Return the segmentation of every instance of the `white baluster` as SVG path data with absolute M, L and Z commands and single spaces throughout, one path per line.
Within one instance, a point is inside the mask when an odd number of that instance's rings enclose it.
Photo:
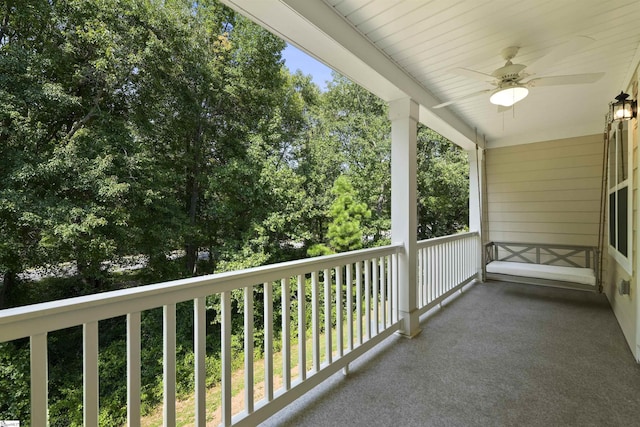
M 379 281 L 380 279 L 379 274 L 380 262 L 378 258 L 377 258 L 372 261 L 373 273 L 372 287 L 373 297 L 373 319 L 374 323 L 373 327 L 373 331 L 375 331 L 375 335 L 379 334 L 379 295 L 379 289 L 380 285 Z
M 343 277 L 342 266 L 338 266 L 335 268 L 336 278 L 336 293 L 335 291 L 336 298 L 336 338 L 337 356 L 342 358 L 343 354 L 343 324 L 344 320 L 343 317 L 342 294 L 342 287 Z
M 245 371 L 244 373 L 245 411 L 249 414 L 254 411 L 254 327 L 254 303 L 253 286 L 246 286 L 244 289 L 244 349 L 245 353 L 244 366 Z
M 358 261 L 356 264 L 356 315 L 357 321 L 356 326 L 357 342 L 360 346 L 363 342 L 362 307 L 363 303 L 362 294 L 362 262 Z
M 164 418 L 164 425 L 167 427 L 175 427 L 176 417 L 175 399 L 176 395 L 176 304 L 168 304 L 163 307 L 163 366 L 164 400 L 164 408 L 163 412 Z
M 231 292 L 221 292 L 221 349 L 222 379 L 221 383 L 222 387 L 222 425 L 227 426 L 231 426 L 232 412 L 232 390 L 231 377 L 232 373 L 231 346 Z
M 299 372 L 299 377 L 300 381 L 304 381 L 306 378 L 306 314 L 305 287 L 305 281 L 303 275 L 298 275 L 298 342 L 299 358 L 298 362 Z
M 199 427 L 204 427 L 206 424 L 206 333 L 206 297 L 194 298 L 194 353 L 195 405 L 195 424 Z
M 346 309 L 345 307 L 347 318 L 347 347 L 348 351 L 353 350 L 354 346 L 354 337 L 353 324 L 354 320 L 353 315 L 353 277 L 352 264 L 348 264 L 346 267 Z
M 136 312 L 127 314 L 127 410 L 127 427 L 139 427 L 141 412 L 140 407 L 141 401 L 140 397 L 141 385 L 141 316 L 140 312 Z
M 30 353 L 31 395 L 31 426 L 44 426 L 48 425 L 48 364 L 47 333 L 41 334 L 30 336 Z
M 311 297 L 312 301 L 312 340 L 313 370 L 315 373 L 319 372 L 321 363 L 320 360 L 320 328 L 319 313 L 320 309 L 319 304 L 319 276 L 317 270 L 311 273 L 312 289 L 312 293 Z
M 272 283 L 267 281 L 264 285 L 264 365 L 265 369 L 264 376 L 265 398 L 267 402 L 273 401 L 273 306 Z
M 288 277 L 282 279 L 281 282 L 282 289 L 281 290 L 282 320 L 282 351 L 283 373 L 283 384 L 284 390 L 289 390 L 291 387 L 291 349 L 290 336 L 291 332 L 290 311 L 290 281 Z
M 98 322 L 83 323 L 83 424 L 85 427 L 98 426 L 99 408 L 99 386 L 98 363 L 98 349 L 99 345 L 98 330 Z
M 380 260 L 380 285 L 381 315 L 381 324 L 383 329 L 385 329 L 387 325 L 387 302 L 386 291 L 387 285 L 386 262 L 386 257 L 381 257 Z
M 365 303 L 365 313 L 366 335 L 366 340 L 368 340 L 372 337 L 371 320 L 371 282 L 370 278 L 371 264 L 371 260 L 366 260 L 364 263 L 365 270 L 364 273 L 364 281 Z

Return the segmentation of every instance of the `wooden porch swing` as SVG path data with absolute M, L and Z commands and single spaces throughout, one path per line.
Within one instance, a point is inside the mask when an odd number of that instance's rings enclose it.
M 597 247 L 551 244 L 543 244 L 500 242 L 490 242 L 485 245 L 485 266 L 487 279 L 583 290 L 590 291 L 598 291 L 600 286 L 599 261 L 599 251 Z
M 601 193 L 598 238 L 598 247 L 573 245 L 492 241 L 485 244 L 483 253 L 484 261 L 484 274 L 486 279 L 555 287 L 596 292 L 602 292 L 602 256 L 604 248 L 606 224 L 606 213 L 608 199 L 607 184 L 607 174 L 609 158 L 609 139 L 610 125 L 607 119 L 604 136 Z

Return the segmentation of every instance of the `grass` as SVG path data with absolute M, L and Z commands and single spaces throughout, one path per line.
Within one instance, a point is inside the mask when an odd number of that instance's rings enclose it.
M 208 388 L 206 395 L 206 403 L 207 425 L 216 426 L 221 423 L 221 408 L 222 392 L 220 383 Z M 193 395 L 176 401 L 176 426 L 189 426 L 194 425 L 195 413 L 194 415 L 195 398 Z M 240 413 L 244 408 L 244 367 L 232 372 L 232 414 Z M 254 360 L 254 403 L 264 398 L 264 380 L 265 374 L 264 359 Z M 282 351 L 273 354 L 273 385 L 274 391 L 282 387 L 283 377 L 283 368 Z M 151 414 L 142 418 L 141 425 L 151 427 L 158 427 L 163 425 L 163 405 L 159 405 Z M 297 339 L 292 338 L 290 347 L 291 369 L 292 382 L 298 375 L 298 348 Z M 313 354 L 311 350 L 313 343 L 313 336 L 308 334 L 305 367 L 308 372 L 313 366 Z M 319 337 L 320 345 L 320 356 L 322 362 L 326 356 L 326 347 L 325 342 L 326 336 L 323 332 Z M 337 354 L 335 326 L 332 330 L 332 354 Z M 347 335 L 346 327 L 343 327 L 343 342 L 346 343 Z M 354 335 L 356 329 L 354 320 Z M 237 357 L 243 357 L 242 353 Z

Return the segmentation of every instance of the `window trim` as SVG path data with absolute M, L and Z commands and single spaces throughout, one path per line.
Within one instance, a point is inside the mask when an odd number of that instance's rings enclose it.
M 609 144 L 615 144 L 613 165 L 611 155 L 608 160 L 607 175 L 607 218 L 609 226 L 607 228 L 607 239 L 608 253 L 628 274 L 632 274 L 633 270 L 632 262 L 633 248 L 633 167 L 632 159 L 633 153 L 632 141 L 630 140 L 627 122 L 621 122 L 613 124 L 609 134 Z M 618 249 L 618 230 L 619 222 L 617 219 L 619 215 L 618 209 L 619 205 L 618 200 L 619 191 L 626 187 L 627 233 L 627 256 L 623 255 Z M 618 151 L 622 145 L 622 138 L 626 138 L 627 143 L 626 164 L 627 176 L 624 181 L 618 182 L 617 174 L 620 169 L 617 164 L 619 158 Z M 611 246 L 611 204 L 610 202 L 612 195 L 616 201 L 615 208 L 615 234 L 616 246 Z M 611 183 L 612 173 L 616 183 L 613 187 Z M 612 167 L 616 169 L 612 172 Z

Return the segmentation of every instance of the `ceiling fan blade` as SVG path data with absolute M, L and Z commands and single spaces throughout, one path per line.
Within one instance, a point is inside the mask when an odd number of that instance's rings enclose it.
M 593 73 L 569 75 L 554 76 L 535 78 L 525 83 L 525 85 L 531 87 L 544 86 L 567 85 L 586 84 L 593 83 L 599 80 L 606 73 L 603 72 L 599 73 Z
M 489 81 L 490 82 L 496 79 L 494 76 L 473 70 L 464 68 L 455 68 L 450 71 L 451 73 L 481 81 L 485 82 Z
M 539 74 L 548 68 L 566 57 L 576 54 L 583 50 L 596 40 L 586 36 L 577 36 L 564 43 L 557 46 L 544 56 L 531 64 L 526 68 L 530 74 L 534 73 Z
M 453 99 L 443 103 L 436 105 L 431 108 L 436 109 L 442 108 L 457 102 L 463 100 L 475 97 L 480 95 L 483 94 L 491 92 L 491 89 L 487 89 L 485 90 L 479 91 L 456 98 Z

